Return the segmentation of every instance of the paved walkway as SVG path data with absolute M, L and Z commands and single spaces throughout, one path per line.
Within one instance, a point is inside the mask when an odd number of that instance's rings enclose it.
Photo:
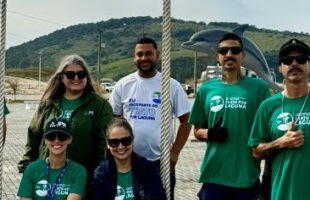
M 3 181 L 2 185 L 3 189 L 2 196 L 2 200 L 13 200 L 18 199 L 16 195 L 21 176 L 17 171 L 17 163 L 21 158 L 24 152 L 24 147 L 27 135 L 27 128 L 32 117 L 35 111 L 33 110 L 26 110 L 24 104 L 7 104 L 11 113 L 7 117 L 7 124 L 8 128 L 7 139 L 4 150 L 3 161 L 4 161 L 3 168 Z M 197 199 L 196 195 L 200 187 L 196 180 L 198 178 L 200 166 L 205 147 L 205 143 L 197 142 L 194 138 L 192 133 L 181 154 L 177 166 L 176 177 L 177 179 L 175 195 L 177 200 L 192 200 Z

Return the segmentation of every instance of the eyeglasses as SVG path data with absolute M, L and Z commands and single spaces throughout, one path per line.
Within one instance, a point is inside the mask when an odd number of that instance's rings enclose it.
M 233 46 L 235 47 L 222 47 L 217 49 L 217 53 L 221 54 L 222 55 L 226 55 L 228 52 L 230 50 L 232 54 L 236 55 L 242 52 L 243 50 L 242 48 L 238 46 Z
M 133 139 L 132 136 L 127 136 L 129 137 L 125 137 L 120 139 L 109 139 L 107 140 L 109 145 L 114 148 L 118 147 L 120 143 L 124 146 L 128 146 L 132 143 Z
M 78 79 L 84 79 L 86 76 L 87 75 L 85 71 L 83 71 L 85 70 L 76 72 L 72 71 L 68 71 L 64 72 L 65 75 L 67 79 L 71 80 L 75 78 L 75 75 L 77 75 Z
M 59 141 L 63 141 L 62 142 L 67 140 L 69 137 L 68 135 L 61 133 L 51 133 L 47 135 L 46 134 L 45 139 L 46 139 L 50 141 L 54 141 L 56 138 L 57 137 Z
M 280 59 L 280 63 L 282 63 L 286 65 L 291 65 L 294 59 L 295 59 L 298 64 L 305 64 L 309 59 L 309 57 L 305 55 L 301 55 L 297 56 L 284 56 Z

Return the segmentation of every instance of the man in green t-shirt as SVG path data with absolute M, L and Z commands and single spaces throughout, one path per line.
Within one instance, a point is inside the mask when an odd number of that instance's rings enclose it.
M 255 114 L 261 102 L 270 95 L 269 85 L 260 79 L 245 77 L 241 76 L 240 67 L 245 55 L 240 37 L 232 33 L 229 33 L 224 35 L 219 42 L 216 57 L 219 62 L 222 66 L 222 79 L 214 79 L 203 84 L 199 89 L 190 115 L 189 122 L 195 126 L 194 131 L 196 138 L 203 141 L 207 141 L 207 146 L 203 161 L 201 165 L 201 175 L 199 180 L 203 185 L 198 195 L 200 199 L 207 200 L 211 199 L 252 200 L 258 195 L 258 189 L 260 169 L 259 162 L 252 157 L 251 150 L 247 145 L 248 140 L 251 127 Z
M 283 92 L 275 95 L 263 102 L 256 115 L 253 125 L 250 138 L 248 143 L 250 147 L 253 147 L 253 156 L 258 159 L 268 158 L 272 158 L 272 177 L 271 200 L 299 200 L 310 199 L 310 194 L 308 191 L 308 185 L 310 178 L 310 172 L 309 168 L 310 164 L 310 107 L 308 79 L 310 64 L 310 49 L 308 45 L 296 39 L 291 39 L 280 48 L 279 59 L 279 71 L 283 74 L 285 88 Z

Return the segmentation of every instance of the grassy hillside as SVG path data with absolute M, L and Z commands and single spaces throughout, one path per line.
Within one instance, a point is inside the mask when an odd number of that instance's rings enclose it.
M 102 30 L 102 35 L 106 48 L 102 49 L 101 59 L 102 61 L 101 65 L 102 77 L 111 78 L 117 80 L 136 69 L 132 61 L 133 49 L 136 40 L 142 36 L 142 30 L 144 30 L 144 34 L 155 39 L 161 49 L 161 18 L 141 17 L 129 17 L 131 18 L 112 19 L 95 23 L 81 24 L 68 27 L 54 32 L 18 46 L 9 48 L 6 55 L 6 67 L 9 69 L 22 69 L 32 67 L 37 68 L 39 60 L 39 54 L 42 53 L 42 67 L 53 69 L 57 68 L 60 60 L 64 55 L 75 53 L 83 56 L 91 67 L 91 71 L 95 74 L 97 63 L 99 30 Z M 181 47 L 181 43 L 188 40 L 197 30 L 211 29 L 215 28 L 232 29 L 240 25 L 236 23 L 230 23 L 212 22 L 208 24 L 200 22 L 187 21 L 172 19 L 171 38 L 172 51 L 171 58 L 171 76 L 182 82 L 193 77 L 194 52 L 185 50 Z M 256 43 L 262 50 L 270 67 L 277 68 L 277 57 L 279 46 L 292 37 L 296 37 L 310 44 L 310 35 L 301 33 L 294 33 L 286 31 L 282 32 L 265 29 L 260 29 L 254 26 L 250 26 L 244 34 Z M 198 63 L 198 75 L 205 69 L 206 65 L 215 64 L 214 57 L 206 58 L 204 54 L 199 54 Z M 31 72 L 20 76 L 33 76 Z M 181 69 L 182 73 L 179 73 Z

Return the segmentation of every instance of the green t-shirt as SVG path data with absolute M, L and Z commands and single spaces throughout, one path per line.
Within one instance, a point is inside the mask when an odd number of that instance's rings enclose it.
M 247 145 L 253 120 L 256 112 L 261 102 L 265 99 L 270 96 L 269 86 L 264 81 L 255 78 L 243 77 L 240 81 L 234 84 L 223 84 L 220 79 L 211 80 L 205 83 L 200 87 L 196 97 L 190 114 L 189 123 L 201 128 L 212 128 L 219 119 L 223 116 L 223 121 L 222 126 L 227 127 L 228 131 L 228 137 L 226 141 L 222 143 L 211 141 L 207 141 L 206 150 L 203 161 L 201 165 L 201 174 L 198 182 L 207 183 L 213 183 L 233 187 L 249 188 L 253 185 L 259 176 L 260 172 L 259 162 L 253 158 L 251 150 Z
M 81 99 L 79 98 L 73 100 L 69 100 L 64 97 L 63 97 L 61 101 L 61 110 L 60 115 L 59 117 L 63 118 L 69 121 L 70 121 L 71 116 L 73 111 L 80 105 L 81 101 Z
M 129 171 L 125 173 L 118 172 L 117 175 L 117 192 L 115 198 L 117 200 L 134 200 L 133 186 L 132 175 L 132 170 Z
M 31 198 L 35 200 L 47 200 L 47 185 L 46 164 L 45 160 L 40 159 L 31 163 L 26 169 L 24 173 L 19 187 L 17 196 L 27 198 Z M 69 193 L 73 193 L 77 194 L 84 198 L 85 194 L 85 191 L 87 175 L 85 168 L 78 164 L 73 161 L 69 160 L 68 164 L 63 176 L 54 196 L 53 200 L 66 200 Z M 52 186 L 53 188 L 61 170 L 62 169 L 50 169 L 49 183 L 53 183 Z
M 272 167 L 272 200 L 303 200 L 310 199 L 309 187 L 310 173 L 310 124 L 310 99 L 308 99 L 300 118 L 296 126 L 296 130 L 302 130 L 304 134 L 304 143 L 302 147 L 298 148 L 290 148 L 282 149 L 273 160 Z M 296 121 L 301 110 L 301 108 L 305 100 L 305 96 L 297 99 L 292 99 L 284 98 L 284 110 L 282 114 L 282 94 L 278 93 L 263 102 L 258 111 L 254 121 L 249 142 L 249 147 L 254 147 L 261 143 L 271 142 L 284 135 L 287 131 L 292 121 Z

